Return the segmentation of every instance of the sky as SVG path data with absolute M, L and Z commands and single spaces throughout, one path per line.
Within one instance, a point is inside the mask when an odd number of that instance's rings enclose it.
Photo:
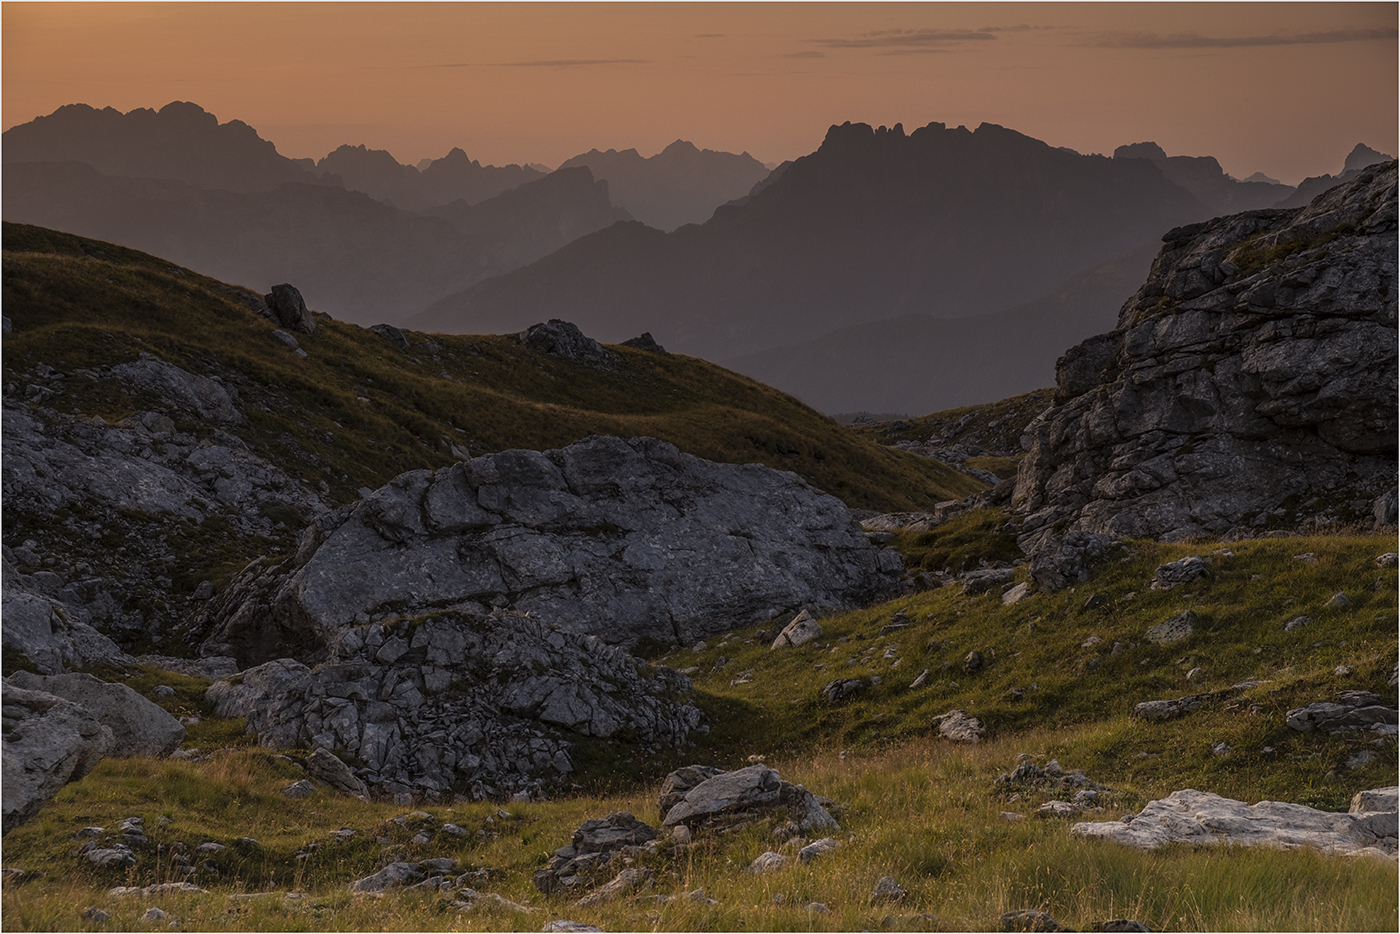
M 1119 145 L 1152 139 L 1172 155 L 1212 155 L 1236 178 L 1258 171 L 1292 184 L 1306 176 L 1337 172 L 1356 142 L 1395 155 L 1400 111 L 1396 3 L 296 3 L 3 3 L 0 7 L 0 120 L 6 130 L 72 102 L 128 110 L 192 100 L 224 121 L 244 120 L 287 156 L 320 158 L 343 143 L 388 150 L 403 164 L 442 156 L 456 145 L 484 163 L 536 162 L 553 166 L 590 148 L 635 148 L 648 157 L 678 139 L 775 163 L 812 152 L 834 122 L 916 126 L 997 123 L 1057 146 L 1108 155 Z

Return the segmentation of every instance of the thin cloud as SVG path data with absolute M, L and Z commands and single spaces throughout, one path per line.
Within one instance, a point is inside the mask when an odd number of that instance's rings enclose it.
M 809 42 L 831 49 L 907 49 L 960 43 L 970 41 L 989 41 L 998 38 L 993 32 L 982 30 L 948 30 L 927 28 L 910 30 L 888 30 L 866 33 L 854 38 L 813 39 Z
M 1393 41 L 1400 35 L 1400 30 L 1392 28 L 1348 29 L 1323 32 L 1262 36 L 1224 37 L 1202 36 L 1196 33 L 1167 34 L 1145 33 L 1108 33 L 1099 35 L 1085 44 L 1108 48 L 1167 49 L 1230 48 L 1346 43 L 1382 40 Z
M 807 50 L 788 53 L 783 54 L 779 57 L 797 59 L 822 59 L 827 57 L 826 53 L 818 50 Z

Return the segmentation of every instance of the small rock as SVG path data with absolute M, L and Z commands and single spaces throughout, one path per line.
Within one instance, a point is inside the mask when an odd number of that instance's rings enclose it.
M 1010 822 L 1017 822 L 1025 819 L 1025 815 L 1015 812 L 1010 812 L 1004 811 L 999 814 L 1000 819 Z
M 1339 609 L 1347 607 L 1351 602 L 1344 592 L 1338 592 L 1331 597 L 1323 606 L 1327 609 Z
M 1291 632 L 1308 625 L 1312 621 L 1310 617 L 1306 616 L 1298 616 L 1291 619 L 1283 625 L 1284 631 Z
M 746 870 L 750 873 L 756 875 L 765 875 L 782 869 L 788 863 L 788 857 L 784 854 L 768 851 L 755 858 Z
M 1052 800 L 1044 803 L 1037 809 L 1036 816 L 1046 818 L 1067 818 L 1076 816 L 1082 813 L 1083 808 L 1071 802 Z
M 157 685 L 153 690 L 153 694 L 158 697 L 173 697 L 176 693 L 172 686 L 161 684 L 163 685 Z
M 1054 917 L 1045 912 L 1034 909 L 1024 909 L 1006 913 L 1001 917 L 1002 930 L 1012 932 L 1056 932 L 1066 930 Z
M 838 845 L 837 841 L 832 838 L 822 838 L 801 848 L 798 853 L 798 858 L 801 863 L 806 864 L 810 863 L 817 858 L 836 849 Z
M 107 921 L 110 916 L 107 912 L 95 907 L 90 907 L 82 912 L 82 917 L 87 920 L 96 923 L 101 923 Z
M 899 885 L 892 877 L 884 876 L 879 881 L 870 894 L 869 899 L 870 903 L 895 902 L 903 900 L 907 894 L 906 890 Z
M 1376 556 L 1375 563 L 1378 567 L 1385 568 L 1393 568 L 1397 567 L 1397 553 L 1391 552 Z
M 592 934 L 596 932 L 600 934 L 604 930 L 593 925 L 566 919 L 557 919 L 549 922 L 542 928 L 542 932 L 570 932 L 570 934 Z
M 1141 934 L 1152 930 L 1144 924 L 1134 919 L 1114 919 L 1100 923 L 1095 930 L 1111 934 Z
M 168 917 L 167 913 L 161 909 L 156 907 L 149 908 L 142 916 L 141 920 L 149 923 L 164 920 Z
M 1032 592 L 1032 586 L 1030 582 L 1021 582 L 1011 587 L 1002 594 L 1002 601 L 1003 605 L 1013 605 L 1022 601 L 1029 597 Z
M 967 653 L 963 660 L 963 670 L 968 673 L 975 672 L 983 668 L 984 663 L 983 655 L 978 651 L 974 650 Z
M 314 790 L 312 784 L 308 780 L 302 779 L 284 788 L 282 793 L 286 797 L 294 799 L 301 799 L 310 797 Z
M 1187 680 L 1195 680 L 1203 674 L 1203 669 L 1198 666 L 1188 671 L 1186 675 Z
M 910 689 L 916 689 L 922 687 L 927 683 L 929 675 L 929 669 L 924 669 L 910 684 Z
M 819 902 L 810 902 L 805 906 L 805 910 L 809 913 L 816 914 L 826 914 L 830 912 L 829 908 L 826 904 Z
M 1186 638 L 1194 632 L 1197 617 L 1194 611 L 1188 610 L 1148 630 L 1145 635 L 1148 640 L 1157 644 L 1170 644 Z

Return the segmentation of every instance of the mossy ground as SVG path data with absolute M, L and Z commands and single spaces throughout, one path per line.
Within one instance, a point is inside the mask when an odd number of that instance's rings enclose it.
M 775 651 L 750 627 L 671 654 L 662 663 L 695 668 L 696 697 L 712 728 L 687 749 L 651 758 L 622 743 L 580 742 L 576 786 L 550 801 L 524 804 L 463 803 L 423 808 L 470 831 L 414 845 L 411 830 L 392 821 L 407 809 L 316 793 L 304 801 L 282 798 L 281 789 L 303 775 L 294 763 L 256 746 L 212 747 L 211 732 L 190 740 L 212 754 L 207 761 L 108 760 L 6 838 L 5 862 L 30 874 L 6 886 L 2 912 L 11 929 L 130 929 L 156 903 L 188 930 L 535 930 L 561 916 L 615 930 L 990 930 L 1006 911 L 1037 907 L 1076 929 L 1127 916 L 1158 930 L 1394 930 L 1398 924 L 1395 863 L 1291 851 L 1175 846 L 1151 854 L 1069 835 L 1067 821 L 1030 817 L 1046 794 L 1024 791 L 1018 800 L 994 782 L 1023 753 L 1085 771 L 1104 791 L 1105 820 L 1186 786 L 1247 801 L 1280 800 L 1343 811 L 1356 790 L 1396 783 L 1395 740 L 1295 733 L 1283 723 L 1287 710 L 1352 688 L 1394 696 L 1386 683 L 1396 662 L 1397 572 L 1373 560 L 1397 547 L 1393 536 L 1338 535 L 1179 545 L 1133 542 L 1076 588 L 1003 607 L 997 592 L 966 598 L 955 585 L 826 619 L 816 644 Z M 657 874 L 649 892 L 589 910 L 534 890 L 529 877 L 583 820 L 625 809 L 655 825 L 658 781 L 673 766 L 692 761 L 735 768 L 756 754 L 794 781 L 840 802 L 841 848 L 827 859 L 756 878 L 743 870 L 762 851 L 781 848 L 764 824 L 642 860 Z M 132 871 L 97 871 L 70 854 L 75 830 L 141 815 L 154 842 L 225 842 L 217 875 L 195 876 L 211 893 L 122 901 L 104 894 L 110 886 L 168 881 L 173 867 L 148 854 Z M 392 860 L 452 856 L 467 870 L 490 870 L 474 887 L 531 907 L 525 915 L 494 906 L 459 915 L 433 893 L 404 892 L 377 899 L 349 895 L 344 885 Z M 1130 716 L 1139 701 L 1221 690 L 1246 679 L 1264 682 L 1169 722 L 1144 722 Z M 987 741 L 972 747 L 938 740 L 930 719 L 953 708 L 965 709 L 988 727 Z M 1165 592 L 1147 589 L 1156 566 L 1190 554 L 1211 558 L 1210 576 Z M 1196 633 L 1169 647 L 1145 642 L 1145 630 L 1189 607 L 1199 615 Z M 818 688 L 837 677 L 882 678 L 835 708 L 819 701 Z M 866 896 L 882 875 L 892 875 L 910 894 L 898 905 L 871 905 Z M 200 682 L 164 680 L 178 690 L 166 703 L 198 711 Z M 702 887 L 721 904 L 645 901 Z M 126 680 L 145 694 L 163 677 L 142 670 Z M 961 660 L 974 649 L 985 658 L 981 671 L 965 672 Z M 89 905 L 112 913 L 101 926 L 80 917 Z M 1284 622 L 1305 614 L 1313 622 L 1287 633 Z M 347 825 L 358 832 L 346 843 L 329 833 Z M 1338 591 L 1348 594 L 1345 608 L 1324 607 Z M 908 685 L 927 667 L 931 679 L 919 690 Z M 242 835 L 259 840 L 257 849 L 234 845 Z

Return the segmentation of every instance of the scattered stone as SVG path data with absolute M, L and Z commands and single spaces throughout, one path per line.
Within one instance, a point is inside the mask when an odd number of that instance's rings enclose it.
M 153 693 L 158 697 L 166 698 L 175 696 L 176 692 L 174 688 L 168 685 L 161 684 L 163 685 L 158 685 L 153 689 Z
M 1395 811 L 1342 813 L 1319 811 L 1302 805 L 1266 801 L 1253 805 L 1186 788 L 1149 804 L 1129 822 L 1119 821 L 1074 824 L 1071 834 L 1098 837 L 1145 849 L 1154 849 L 1172 842 L 1284 847 L 1307 846 L 1338 853 L 1372 853 L 1394 858 L 1397 851 L 1397 824 Z
M 1002 930 L 1010 932 L 1057 932 L 1066 930 L 1054 917 L 1047 913 L 1036 909 L 1024 909 L 1005 913 L 1001 918 Z
M 84 853 L 85 858 L 100 868 L 136 866 L 136 857 L 128 846 L 124 844 L 117 844 L 112 847 L 93 848 Z
M 1382 705 L 1379 698 L 1366 692 L 1344 692 L 1339 697 L 1340 703 L 1318 702 L 1288 711 L 1285 718 L 1287 726 L 1299 732 L 1307 733 L 1315 729 L 1330 734 L 1353 730 L 1367 730 L 1394 735 L 1400 718 L 1395 708 Z
M 976 743 L 985 738 L 986 731 L 980 720 L 970 716 L 965 710 L 955 709 L 932 719 L 932 724 L 936 726 L 941 737 L 957 742 Z
M 1376 557 L 1375 562 L 1376 566 L 1382 568 L 1393 568 L 1397 567 L 1397 560 L 1398 556 L 1396 552 L 1389 552 Z
M 1222 758 L 1227 756 L 1231 753 L 1232 749 L 1227 743 L 1220 741 L 1221 742 L 1212 743 L 1210 748 L 1213 754 L 1218 757 Z
M 1146 631 L 1145 637 L 1150 641 L 1157 644 L 1171 644 L 1182 640 L 1193 634 L 1197 618 L 1195 611 L 1188 610 Z
M 1209 574 L 1209 563 L 1199 556 L 1190 556 L 1158 567 L 1150 587 L 1151 590 L 1167 590 L 1181 584 L 1193 582 Z
M 569 932 L 569 934 L 601 934 L 602 929 L 593 925 L 566 919 L 557 919 L 549 922 L 542 928 L 542 932 Z
M 871 904 L 902 901 L 908 893 L 890 876 L 883 876 L 869 895 L 869 900 Z
M 723 829 L 747 822 L 756 814 L 784 810 L 803 832 L 837 827 L 837 823 L 814 795 L 801 786 L 782 781 L 778 772 L 760 764 L 710 777 L 695 786 L 682 799 L 668 810 L 663 823 L 666 828 L 684 823 L 693 831 L 701 827 Z
M 1312 618 L 1307 616 L 1298 616 L 1291 619 L 1284 624 L 1284 631 L 1291 632 L 1303 627 L 1312 622 Z
M 1025 816 L 1023 814 L 1016 812 L 1002 811 L 999 815 L 999 819 L 1010 822 L 1016 822 L 1024 820 Z
M 757 875 L 763 875 L 778 871 L 787 865 L 788 859 L 786 855 L 772 851 L 768 851 L 755 858 L 747 869 L 750 874 Z
M 1203 669 L 1198 666 L 1189 670 L 1186 675 L 1186 680 L 1195 680 L 1203 674 Z
M 1328 599 L 1324 605 L 1324 609 L 1339 609 L 1347 607 L 1351 602 L 1344 592 L 1338 592 Z
M 518 334 L 518 338 L 525 346 L 545 354 L 596 368 L 609 368 L 616 363 L 617 355 L 604 349 L 597 341 L 584 335 L 576 325 L 560 319 L 551 319 L 545 323 L 536 323 Z
M 304 779 L 296 782 L 284 788 L 282 793 L 286 797 L 294 799 L 302 799 L 310 797 L 314 793 L 314 788 L 310 781 Z
M 1051 800 L 1040 805 L 1036 812 L 1037 817 L 1048 818 L 1067 818 L 1079 815 L 1083 812 L 1083 808 L 1077 804 L 1059 800 Z
M 165 920 L 168 916 L 167 912 L 157 907 L 150 908 L 142 915 L 141 920 L 148 923 Z
M 368 790 L 363 781 L 356 776 L 345 763 L 328 750 L 318 747 L 304 760 L 304 766 L 309 774 L 339 791 L 363 799 L 367 798 Z
M 827 837 L 818 840 L 801 848 L 798 853 L 798 858 L 801 863 L 808 864 L 819 857 L 836 849 L 840 845 L 832 838 Z
M 822 628 L 808 610 L 804 609 L 790 622 L 782 629 L 771 645 L 771 649 L 775 650 L 784 647 L 796 647 L 810 643 L 822 635 Z
M 424 879 L 426 874 L 418 870 L 419 863 L 413 862 L 393 862 L 376 874 L 353 881 L 349 885 L 350 891 L 359 894 L 382 893 L 388 889 L 403 887 Z
M 1151 929 L 1141 922 L 1133 919 L 1115 919 L 1102 922 L 1094 930 L 1108 934 L 1150 934 Z
M 81 916 L 86 920 L 95 923 L 102 923 L 108 920 L 110 916 L 107 912 L 95 907 L 89 907 L 83 911 Z
M 838 679 L 825 684 L 819 691 L 821 698 L 827 703 L 833 705 L 839 704 L 860 690 L 866 685 L 862 679 Z
M 368 329 L 403 350 L 408 350 L 410 346 L 409 340 L 401 329 L 387 324 L 377 324 Z
M 1016 569 L 1012 567 L 1002 568 L 982 568 L 962 574 L 960 578 L 963 582 L 963 593 L 969 596 L 978 595 L 1010 581 L 1016 575 Z
M 924 669 L 910 684 L 910 689 L 916 689 L 922 687 L 927 683 L 929 676 L 929 669 Z
M 978 651 L 974 650 L 967 653 L 963 660 L 962 667 L 965 673 L 972 673 L 981 670 L 984 665 L 984 660 L 983 655 Z
M 643 332 L 640 336 L 623 341 L 623 345 L 659 355 L 667 355 L 667 352 L 662 345 L 655 341 L 650 332 Z
M 607 902 L 638 888 L 651 877 L 651 870 L 644 868 L 633 867 L 622 870 L 615 877 L 598 889 L 580 899 L 578 903 L 579 907 L 589 907 Z

